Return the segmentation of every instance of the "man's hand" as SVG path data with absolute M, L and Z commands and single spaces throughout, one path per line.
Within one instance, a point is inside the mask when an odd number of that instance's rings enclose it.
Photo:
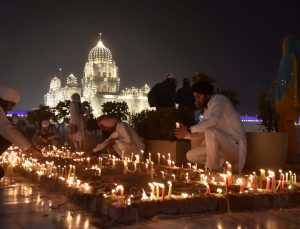
M 179 126 L 179 128 L 175 128 L 174 133 L 174 135 L 177 136 L 175 137 L 179 139 L 183 139 L 187 136 L 191 134 L 190 133 L 187 127 L 184 125 L 180 123 Z

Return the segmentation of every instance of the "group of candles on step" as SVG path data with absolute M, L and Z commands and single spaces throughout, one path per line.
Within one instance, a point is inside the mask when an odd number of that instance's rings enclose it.
M 222 179 L 217 178 L 197 168 L 197 164 L 187 163 L 187 168 L 181 171 L 186 171 L 185 176 L 186 183 L 198 183 L 206 185 L 206 194 L 210 194 L 210 184 L 217 184 L 228 192 L 228 187 L 233 184 L 240 186 L 240 193 L 249 192 L 271 192 L 282 191 L 286 189 L 291 189 L 296 183 L 296 174 L 290 171 L 286 172 L 279 171 L 279 175 L 276 180 L 275 171 L 261 169 L 259 176 L 254 172 L 247 176 L 240 176 L 232 177 L 231 166 L 227 161 L 226 171 L 215 176 L 221 176 Z M 3 154 L 2 159 L 2 164 L 8 163 L 12 167 L 16 165 L 21 165 L 26 171 L 34 171 L 39 175 L 45 175 L 49 177 L 55 177 L 65 182 L 68 186 L 78 188 L 84 191 L 92 190 L 88 183 L 84 183 L 77 179 L 76 174 L 76 163 L 82 165 L 87 165 L 86 169 L 95 170 L 95 176 L 101 176 L 101 169 L 107 165 L 103 165 L 103 158 L 99 157 L 99 162 L 91 165 L 91 159 L 88 157 L 82 157 L 82 153 L 77 153 L 74 155 L 68 155 L 67 149 L 59 150 L 53 148 L 49 154 L 45 148 L 42 155 L 49 157 L 60 155 L 68 160 L 72 164 L 63 166 L 54 164 L 56 159 L 47 161 L 43 163 L 34 158 L 26 158 L 20 149 L 14 148 L 10 148 L 8 153 Z M 150 193 L 148 197 L 146 192 L 141 199 L 158 199 L 173 198 L 172 187 L 172 182 L 181 182 L 173 173 L 168 174 L 168 168 L 172 169 L 177 168 L 174 161 L 171 161 L 171 155 L 167 154 L 167 158 L 159 153 L 157 153 L 157 164 L 163 165 L 166 170 L 161 172 L 158 166 L 154 172 L 154 163 L 151 157 L 151 152 L 145 162 L 140 162 L 140 155 L 133 155 L 132 153 L 130 158 L 126 158 L 122 152 L 121 160 L 115 157 L 110 155 L 108 159 L 109 165 L 115 167 L 117 163 L 123 163 L 124 167 L 123 174 L 126 175 L 128 171 L 128 163 L 133 163 L 133 171 L 139 171 L 140 166 L 145 166 L 146 170 L 150 174 L 152 181 L 154 177 L 154 173 L 157 175 L 161 174 L 161 178 L 166 181 L 163 184 L 156 181 L 149 182 Z M 124 188 L 121 184 L 114 189 L 114 195 L 124 197 Z M 190 175 L 195 172 L 199 173 L 200 181 L 193 179 Z M 184 192 L 180 197 L 189 197 Z

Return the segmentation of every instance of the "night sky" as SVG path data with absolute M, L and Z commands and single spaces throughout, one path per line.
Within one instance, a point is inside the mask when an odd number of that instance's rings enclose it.
M 255 115 L 259 87 L 267 90 L 276 77 L 281 56 L 281 42 L 286 35 L 292 34 L 300 38 L 300 1 L 218 1 L 208 0 L 204 1 L 174 0 L 99 0 L 95 1 L 85 0 L 81 1 L 31 0 L 22 1 L 8 0 L 0 0 L 0 73 L 1 77 L 0 84 L 13 86 L 19 89 L 22 95 L 22 100 L 14 110 L 32 109 L 43 103 L 43 96 L 49 90 L 50 80 L 57 75 L 61 66 L 64 78 L 72 73 L 80 80 L 89 51 L 97 44 L 101 31 L 104 45 L 111 50 L 114 59 L 120 71 L 121 88 L 134 86 L 140 87 L 147 83 L 151 85 L 163 80 L 168 72 L 173 72 L 177 77 L 179 87 L 183 77 L 191 77 L 195 71 L 210 73 L 217 81 L 216 86 L 236 90 L 242 103 L 239 107 L 240 114 Z

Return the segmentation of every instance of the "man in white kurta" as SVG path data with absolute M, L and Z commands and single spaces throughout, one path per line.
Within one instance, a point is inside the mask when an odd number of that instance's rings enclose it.
M 102 150 L 111 145 L 113 148 L 120 157 L 124 156 L 129 158 L 133 152 L 135 156 L 136 154 L 141 155 L 141 151 L 145 151 L 145 146 L 143 141 L 134 129 L 128 123 L 124 122 L 118 122 L 117 118 L 112 116 L 104 115 L 98 118 L 97 124 L 103 131 L 107 131 L 112 132 L 108 138 L 102 143 L 97 145 L 92 151 L 95 152 Z
M 42 157 L 42 154 L 33 148 L 32 144 L 13 126 L 7 117 L 7 112 L 12 110 L 14 106 L 18 103 L 21 97 L 19 93 L 16 89 L 9 87 L 4 86 L 0 86 L 0 155 L 12 144 L 14 144 L 21 148 L 26 154 L 30 154 L 38 158 Z M 4 171 L 0 166 L 0 180 L 4 175 Z
M 72 100 L 70 104 L 70 119 L 69 123 L 70 127 L 72 125 L 76 126 L 76 131 L 72 133 L 70 131 L 69 135 L 74 145 L 76 151 L 78 151 L 83 150 L 85 125 L 84 110 L 82 106 L 80 95 L 78 93 L 74 93 L 71 97 Z
M 232 164 L 232 167 L 235 172 L 241 172 L 245 164 L 246 157 L 247 145 L 245 134 L 239 115 L 228 98 L 220 94 L 213 94 L 213 87 L 210 83 L 200 81 L 193 85 L 193 90 L 196 101 L 204 110 L 203 119 L 197 124 L 191 127 L 190 126 L 190 131 L 183 125 L 179 128 L 175 130 L 175 135 L 179 138 L 184 138 L 188 139 L 197 138 L 203 141 L 202 142 L 201 146 L 196 147 L 187 152 L 186 158 L 191 162 L 205 164 L 205 167 L 211 170 L 220 171 L 225 161 L 227 161 Z

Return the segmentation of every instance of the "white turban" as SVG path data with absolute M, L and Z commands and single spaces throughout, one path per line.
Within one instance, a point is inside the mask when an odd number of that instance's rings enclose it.
M 10 87 L 4 86 L 0 86 L 0 98 L 2 98 L 4 100 L 12 102 L 17 103 L 20 101 L 21 96 L 19 92 L 15 89 Z
M 116 118 L 107 118 L 103 119 L 97 122 L 100 124 L 101 124 L 106 127 L 111 128 L 109 127 L 114 127 L 118 121 Z

